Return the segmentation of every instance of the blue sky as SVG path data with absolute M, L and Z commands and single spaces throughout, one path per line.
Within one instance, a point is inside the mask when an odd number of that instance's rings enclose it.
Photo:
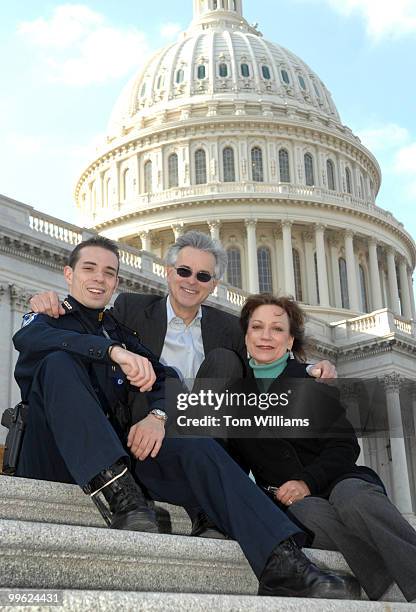
M 175 39 L 179 31 L 186 29 L 192 17 L 192 0 L 156 0 L 152 3 L 139 0 L 88 0 L 75 3 L 50 0 L 21 0 L 17 2 L 2 2 L 0 10 L 1 73 L 0 115 L 0 192 L 67 221 L 78 222 L 72 192 L 76 177 L 86 161 L 94 158 L 94 145 L 104 134 L 112 108 L 124 84 L 140 68 L 146 55 Z M 331 92 L 342 119 L 374 153 L 381 166 L 384 181 L 376 203 L 394 214 L 416 238 L 416 220 L 413 209 L 416 198 L 416 87 L 413 64 L 416 53 L 416 0 L 300 0 L 243 0 L 244 15 L 250 23 L 257 22 L 265 38 L 289 48 L 303 59 L 321 78 Z

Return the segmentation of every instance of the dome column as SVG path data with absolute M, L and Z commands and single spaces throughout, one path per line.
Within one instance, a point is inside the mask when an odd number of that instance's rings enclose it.
M 325 307 L 329 307 L 329 297 L 328 280 L 326 260 L 324 234 L 325 226 L 321 224 L 316 224 L 315 229 L 316 254 L 317 256 L 317 270 L 319 294 L 319 304 Z
M 346 258 L 347 276 L 348 290 L 350 309 L 354 311 L 360 311 L 357 282 L 356 265 L 353 242 L 353 233 L 350 229 L 345 232 L 345 250 Z
M 412 273 L 410 269 L 408 269 L 408 281 L 409 293 L 411 302 L 412 316 L 413 320 L 416 320 L 416 311 L 414 293 L 412 274 Z
M 218 219 L 214 221 L 209 221 L 208 224 L 210 232 L 211 237 L 213 240 L 220 241 L 220 231 L 221 223 Z
M 247 241 L 248 274 L 248 288 L 250 293 L 257 293 L 259 290 L 258 267 L 257 256 L 256 229 L 257 219 L 247 219 L 245 222 Z
M 307 289 L 307 302 L 312 305 L 318 305 L 316 282 L 316 277 L 314 265 L 314 244 L 313 246 L 314 234 L 311 232 L 304 232 L 303 236 L 305 256 L 305 267 L 306 271 L 305 278 Z
M 329 240 L 331 260 L 332 276 L 333 289 L 334 301 L 334 306 L 341 309 L 342 305 L 341 290 L 339 268 L 339 249 L 337 237 L 333 234 Z
M 284 275 L 285 282 L 284 283 L 284 287 L 286 294 L 295 296 L 295 289 L 294 268 L 293 261 L 292 240 L 291 233 L 292 221 L 286 220 L 282 222 L 283 243 Z
M 149 252 L 151 251 L 151 234 L 149 230 L 146 230 L 138 233 L 141 240 L 141 245 L 142 250 Z
M 412 319 L 412 311 L 408 280 L 407 265 L 406 258 L 402 257 L 399 263 L 400 286 L 401 288 L 401 296 L 402 314 L 404 318 L 408 319 Z
M 179 237 L 183 234 L 185 230 L 184 223 L 178 223 L 176 224 L 172 224 L 171 227 L 174 234 L 174 237 L 175 243 Z
M 276 294 L 278 295 L 284 293 L 284 279 L 285 275 L 284 270 L 284 262 L 282 242 L 282 231 L 280 225 L 273 230 L 273 235 L 275 242 L 275 250 L 276 256 L 275 263 L 277 274 L 277 283 Z
M 407 461 L 400 401 L 400 378 L 398 374 L 394 372 L 384 376 L 384 385 L 386 394 L 390 441 L 392 468 L 392 478 L 393 500 L 395 504 L 402 513 L 412 513 L 412 507 L 409 474 Z
M 392 311 L 396 314 L 400 314 L 400 306 L 398 288 L 396 270 L 394 249 L 390 247 L 387 250 L 387 260 L 388 276 L 388 280 L 390 299 L 389 305 Z
M 380 281 L 379 268 L 378 258 L 377 251 L 377 242 L 375 238 L 371 237 L 369 241 L 369 261 L 370 281 L 371 285 L 372 307 L 373 310 L 377 310 L 382 308 L 383 304 Z

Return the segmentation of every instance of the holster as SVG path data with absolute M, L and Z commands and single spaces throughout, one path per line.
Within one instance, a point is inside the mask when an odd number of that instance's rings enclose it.
M 6 439 L 3 460 L 3 474 L 13 476 L 16 471 L 21 449 L 28 416 L 28 404 L 21 402 L 14 407 L 6 409 L 3 413 L 1 420 L 2 425 L 9 430 Z

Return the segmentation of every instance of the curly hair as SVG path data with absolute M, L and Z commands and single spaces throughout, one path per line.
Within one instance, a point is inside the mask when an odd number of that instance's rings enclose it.
M 292 350 L 296 358 L 300 361 L 306 361 L 305 349 L 306 345 L 305 334 L 305 318 L 302 310 L 293 297 L 283 296 L 277 297 L 269 293 L 261 293 L 248 296 L 242 309 L 240 316 L 240 324 L 245 335 L 247 333 L 249 322 L 255 310 L 259 307 L 265 305 L 270 305 L 277 306 L 283 309 L 288 316 L 290 325 L 290 334 L 294 339 Z

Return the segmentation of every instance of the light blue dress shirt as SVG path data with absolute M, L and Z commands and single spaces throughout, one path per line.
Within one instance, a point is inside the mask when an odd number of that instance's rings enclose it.
M 161 361 L 166 364 L 172 366 L 181 373 L 184 379 L 192 385 L 199 368 L 205 357 L 202 338 L 201 328 L 202 310 L 201 305 L 196 316 L 190 324 L 186 325 L 182 319 L 175 314 L 168 295 L 166 303 L 167 313 L 167 330 L 161 355 Z

